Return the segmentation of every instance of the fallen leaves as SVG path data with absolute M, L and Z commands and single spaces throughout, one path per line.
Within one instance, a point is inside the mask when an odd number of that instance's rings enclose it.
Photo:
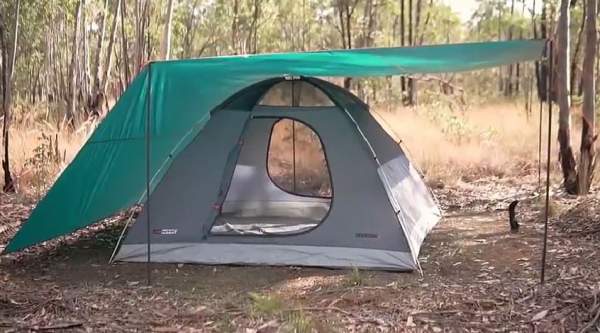
M 0 327 L 19 330 L 34 330 L 74 324 L 57 330 L 117 330 L 162 332 L 203 331 L 278 332 L 285 326 L 312 327 L 314 331 L 328 331 L 315 323 L 330 325 L 340 331 L 385 331 L 403 330 L 440 332 L 446 329 L 468 331 L 550 331 L 556 327 L 564 327 L 566 331 L 597 328 L 600 315 L 598 235 L 593 233 L 600 218 L 598 194 L 584 198 L 556 197 L 557 205 L 566 208 L 550 221 L 548 280 L 544 288 L 539 288 L 539 263 L 541 232 L 538 203 L 531 201 L 523 202 L 518 213 L 522 226 L 519 234 L 508 234 L 508 225 L 503 212 L 496 211 L 515 196 L 526 197 L 534 185 L 527 183 L 522 186 L 490 180 L 443 189 L 442 204 L 447 207 L 454 206 L 473 214 L 445 219 L 428 238 L 422 252 L 424 275 L 369 272 L 362 277 L 365 283 L 349 286 L 343 282 L 349 272 L 300 268 L 291 269 L 262 267 L 252 276 L 253 268 L 207 267 L 195 265 L 156 265 L 156 281 L 169 282 L 168 287 L 158 282 L 151 288 L 146 287 L 141 276 L 130 273 L 130 265 L 107 265 L 104 259 L 75 264 L 78 254 L 95 255 L 94 242 L 99 239 L 107 249 L 115 241 L 110 229 L 121 222 L 118 216 L 87 230 L 75 234 L 62 241 L 53 241 L 0 263 Z M 248 292 L 281 295 L 284 310 L 278 315 L 251 316 Z M 8 233 L 6 225 L 19 225 L 32 207 L 4 197 L 0 199 L 0 238 Z M 89 278 L 97 272 L 106 272 L 105 280 Z M 183 286 L 191 280 L 193 285 L 187 290 Z M 49 254 L 60 251 L 61 256 Z
M 539 312 L 532 317 L 531 321 L 534 322 L 538 321 L 544 318 L 545 318 L 549 311 L 550 310 L 544 310 Z

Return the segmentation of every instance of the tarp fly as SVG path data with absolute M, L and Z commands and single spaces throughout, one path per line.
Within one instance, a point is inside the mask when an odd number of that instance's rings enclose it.
M 220 57 L 156 62 L 147 65 L 131 83 L 112 110 L 94 132 L 72 162 L 63 172 L 44 198 L 40 202 L 4 252 L 13 252 L 84 227 L 144 200 L 146 184 L 146 160 L 149 156 L 152 189 L 156 188 L 179 155 L 203 130 L 213 117 L 212 111 L 234 107 L 222 104 L 245 88 L 273 78 L 291 77 L 365 77 L 467 71 L 541 59 L 546 41 L 532 40 L 444 45 L 404 48 L 381 48 Z M 403 167 L 392 163 L 378 169 L 380 176 L 393 175 L 395 169 Z M 389 197 L 396 197 L 400 200 L 410 200 L 390 187 L 385 185 Z M 246 94 L 240 96 L 256 102 L 260 96 Z M 201 157 L 206 160 L 213 159 L 209 150 Z M 146 154 L 146 138 L 150 141 L 150 155 Z M 338 91 L 322 86 L 323 91 Z M 313 81 L 316 86 L 323 81 Z M 199 175 L 208 171 L 198 170 Z

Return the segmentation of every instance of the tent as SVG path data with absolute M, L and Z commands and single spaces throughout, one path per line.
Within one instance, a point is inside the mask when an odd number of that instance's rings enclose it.
M 420 245 L 426 233 L 438 220 L 439 212 L 425 186 L 401 150 L 367 112 L 367 106 L 347 91 L 312 77 L 400 75 L 472 70 L 541 58 L 545 41 L 511 41 L 404 48 L 384 48 L 221 57 L 151 63 L 140 72 L 111 111 L 39 204 L 5 250 L 11 252 L 74 231 L 137 203 L 146 203 L 142 215 L 130 230 L 118 255 L 118 259 L 136 261 L 146 260 L 176 262 L 294 264 L 340 267 L 354 266 L 403 270 L 415 268 Z M 288 190 L 289 183 L 279 184 L 267 170 L 270 137 L 274 127 L 281 125 L 289 130 L 290 122 L 305 139 L 314 138 L 313 155 L 320 155 L 330 183 L 319 195 L 307 195 Z M 261 103 L 268 94 L 272 103 Z M 310 91 L 310 97 L 303 97 L 303 90 Z
M 399 146 L 378 124 L 368 111 L 368 107 L 348 91 L 330 83 L 312 78 L 277 78 L 257 83 L 236 94 L 213 113 L 204 128 L 176 158 L 150 197 L 152 261 L 205 263 L 289 265 L 399 269 L 414 269 L 418 250 L 426 234 L 440 218 L 440 213 L 426 186 Z M 147 261 L 147 212 L 145 208 L 129 232 L 117 256 L 116 260 Z

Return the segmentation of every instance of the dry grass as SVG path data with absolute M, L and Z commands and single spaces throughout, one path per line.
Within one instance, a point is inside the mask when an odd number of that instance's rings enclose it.
M 75 131 L 66 130 L 64 125 L 50 117 L 47 109 L 42 106 L 25 108 L 20 106 L 15 109 L 13 124 L 10 130 L 10 142 L 9 151 L 12 172 L 19 192 L 31 196 L 36 197 L 45 192 L 48 186 L 52 184 L 62 169 L 70 163 L 89 136 L 95 124 L 88 122 L 84 123 Z
M 451 182 L 459 180 L 470 180 L 487 176 L 503 177 L 510 175 L 522 175 L 532 173 L 537 170 L 539 125 L 537 110 L 529 118 L 522 104 L 505 102 L 491 105 L 473 106 L 466 110 L 458 110 L 443 106 L 422 106 L 414 108 L 401 108 L 391 111 L 374 110 L 373 113 L 387 131 L 396 138 L 401 137 L 405 149 L 431 182 Z M 543 138 L 546 143 L 546 127 L 544 119 Z
M 518 175 L 534 173 L 537 167 L 538 149 L 538 130 L 537 109 L 530 118 L 525 113 L 523 105 L 509 102 L 503 102 L 478 106 L 471 106 L 466 111 L 449 105 L 426 105 L 415 108 L 398 108 L 394 110 L 374 109 L 373 114 L 393 137 L 401 137 L 405 148 L 415 163 L 425 174 L 430 182 L 448 184 L 458 180 L 472 180 L 480 177 Z M 59 121 L 50 118 L 48 110 L 39 106 L 35 108 L 19 107 L 10 133 L 11 143 L 10 152 L 13 172 L 21 193 L 39 195 L 52 183 L 61 169 L 68 165 L 89 135 L 94 124 L 87 123 L 75 132 L 66 131 Z M 317 139 L 305 133 L 299 138 L 308 141 L 297 147 L 300 161 L 298 174 L 305 174 L 307 179 L 316 179 L 321 185 L 325 182 L 321 178 L 323 168 L 320 149 L 308 149 L 312 146 L 319 147 Z M 289 128 L 276 134 L 274 139 L 289 142 Z M 578 147 L 579 135 L 576 131 L 573 135 L 574 147 Z M 326 192 L 327 186 L 314 189 Z M 282 161 L 281 169 L 290 169 Z M 312 140 L 317 140 L 314 144 L 307 144 Z M 274 150 L 285 148 L 284 144 Z M 553 138 L 554 149 L 557 145 Z

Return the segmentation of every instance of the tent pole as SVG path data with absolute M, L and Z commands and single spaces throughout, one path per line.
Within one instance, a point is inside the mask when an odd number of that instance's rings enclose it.
M 296 183 L 297 185 L 296 176 L 296 148 L 295 125 L 295 120 L 292 120 L 292 155 L 293 153 L 292 160 L 292 169 L 293 175 L 292 191 L 296 193 Z M 297 106 L 300 102 L 296 100 L 295 95 L 295 80 L 293 80 L 292 83 L 292 106 Z
M 145 145 L 146 151 L 145 158 L 146 156 L 146 206 L 145 204 L 146 213 L 147 253 L 146 271 L 147 279 L 147 284 L 151 286 L 151 227 L 150 225 L 151 221 L 150 214 L 151 216 L 150 203 L 150 184 L 151 172 L 150 163 L 151 141 L 151 108 L 152 98 L 151 94 L 152 90 L 152 61 L 148 65 L 148 90 L 147 94 L 146 117 Z
M 296 176 L 296 143 L 295 126 L 295 122 L 296 121 L 292 120 L 292 147 L 293 159 L 292 160 L 293 166 L 292 165 L 293 171 L 293 184 L 292 189 L 293 187 L 293 192 L 296 192 L 297 183 Z
M 546 85 L 546 97 L 548 104 L 548 128 L 547 139 L 546 182 L 545 212 L 544 217 L 544 234 L 542 258 L 540 283 L 543 285 L 545 281 L 545 273 L 547 249 L 548 229 L 550 202 L 550 171 L 551 164 L 552 120 L 552 107 L 551 84 L 553 77 L 553 44 L 551 40 L 548 43 L 548 52 L 549 54 L 547 58 L 549 63 L 548 68 L 549 68 Z
M 539 108 L 539 118 L 538 139 L 538 191 L 540 191 L 541 187 L 541 174 L 542 152 L 542 146 L 543 114 L 543 97 L 542 99 L 540 95 Z
M 135 210 L 132 210 L 132 211 L 123 228 L 116 243 L 110 258 L 108 262 L 108 264 L 112 264 L 114 259 L 121 244 L 123 238 L 128 227 L 132 220 L 134 215 L 135 215 Z

